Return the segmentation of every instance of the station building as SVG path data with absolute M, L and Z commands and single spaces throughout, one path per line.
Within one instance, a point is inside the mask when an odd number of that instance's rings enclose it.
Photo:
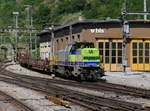
M 70 23 L 58 26 L 52 26 L 47 29 L 45 29 L 39 34 L 40 38 L 40 44 L 41 58 L 45 59 L 45 57 L 49 58 L 51 54 L 55 53 L 57 50 L 61 50 L 65 48 L 67 44 L 77 41 L 89 41 L 94 42 L 96 47 L 99 48 L 100 52 L 100 56 L 102 57 L 102 61 L 101 62 L 106 72 L 107 71 L 122 71 L 123 69 L 122 65 L 123 61 L 122 52 L 122 40 L 123 36 L 122 32 L 122 23 L 123 22 L 118 19 L 115 19 L 111 20 L 79 20 L 71 22 Z M 127 40 L 126 48 L 126 52 L 127 70 L 136 71 L 150 71 L 150 22 L 146 22 L 142 20 L 130 20 L 129 22 L 130 30 L 130 34 Z M 50 53 L 47 55 L 46 57 L 46 53 Z

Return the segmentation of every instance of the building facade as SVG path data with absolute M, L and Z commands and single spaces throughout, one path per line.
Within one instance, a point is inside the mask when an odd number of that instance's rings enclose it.
M 123 36 L 122 31 L 122 23 L 120 20 L 117 19 L 113 20 L 82 20 L 74 21 L 70 23 L 63 25 L 51 28 L 50 27 L 51 30 L 44 31 L 39 34 L 40 36 L 41 41 L 43 41 L 40 46 L 41 54 L 41 58 L 43 58 L 47 55 L 42 55 L 43 51 L 45 53 L 49 51 L 49 55 L 55 53 L 59 50 L 65 49 L 66 45 L 73 42 L 78 41 L 89 41 L 94 42 L 96 47 L 99 48 L 100 53 L 100 57 L 103 58 L 101 62 L 106 72 L 107 71 L 122 71 L 123 69 L 123 65 L 122 67 L 123 62 L 122 45 L 122 40 Z M 127 37 L 126 52 L 126 58 L 125 58 L 127 62 L 127 70 L 136 71 L 150 71 L 150 23 L 142 20 L 130 20 L 129 23 L 130 29 L 130 33 L 128 39 Z M 45 49 L 44 45 L 42 45 L 47 43 L 45 42 L 49 42 L 50 46 Z

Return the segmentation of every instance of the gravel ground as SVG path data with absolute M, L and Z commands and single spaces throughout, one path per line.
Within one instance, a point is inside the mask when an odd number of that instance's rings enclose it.
M 124 72 L 126 73 L 120 72 L 107 72 L 104 74 L 108 75 L 104 77 L 107 81 L 108 82 L 112 83 L 121 84 L 129 86 L 137 87 L 146 89 L 150 89 L 150 72 Z
M 47 99 L 46 96 L 48 95 L 43 94 L 43 93 L 31 90 L 26 88 L 20 87 L 19 86 L 10 84 L 0 81 L 0 90 L 7 93 L 8 94 L 20 101 L 23 102 L 23 103 L 31 108 L 36 111 L 88 111 L 88 110 L 82 107 L 76 105 L 72 105 L 71 108 L 68 108 L 55 104 Z M 41 77 L 46 78 L 52 78 L 48 75 L 44 75 L 37 72 L 32 71 L 21 67 L 18 65 L 14 65 L 16 64 L 10 66 L 9 65 L 6 69 L 13 72 L 20 74 L 28 75 L 33 76 Z M 10 111 L 12 110 L 7 110 Z

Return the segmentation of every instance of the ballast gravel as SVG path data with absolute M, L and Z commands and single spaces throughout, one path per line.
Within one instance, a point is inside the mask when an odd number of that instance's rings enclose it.
M 105 72 L 106 76 L 103 78 L 106 79 L 107 82 L 112 83 L 125 85 L 130 86 L 141 88 L 145 89 L 149 89 L 150 91 L 150 72 Z

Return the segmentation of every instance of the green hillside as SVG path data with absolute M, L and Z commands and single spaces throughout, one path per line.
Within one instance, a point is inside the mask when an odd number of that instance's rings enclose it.
M 27 11 L 25 9 L 24 5 L 28 5 L 26 4 L 32 5 L 33 9 L 33 15 L 34 23 L 35 27 L 40 27 L 45 24 L 51 23 L 62 24 L 78 18 L 80 16 L 81 16 L 86 19 L 104 19 L 108 17 L 111 18 L 119 18 L 122 5 L 124 0 L 0 0 L 0 27 L 6 27 L 14 24 L 14 19 L 12 13 L 14 11 L 19 11 L 19 27 L 25 27 Z M 130 11 L 143 11 L 143 0 L 126 0 L 127 2 L 127 9 Z M 133 16 L 135 17 L 130 17 L 128 18 L 135 19 L 139 19 L 144 17 L 140 16 Z M 148 6 L 150 6 L 150 1 L 148 0 Z

